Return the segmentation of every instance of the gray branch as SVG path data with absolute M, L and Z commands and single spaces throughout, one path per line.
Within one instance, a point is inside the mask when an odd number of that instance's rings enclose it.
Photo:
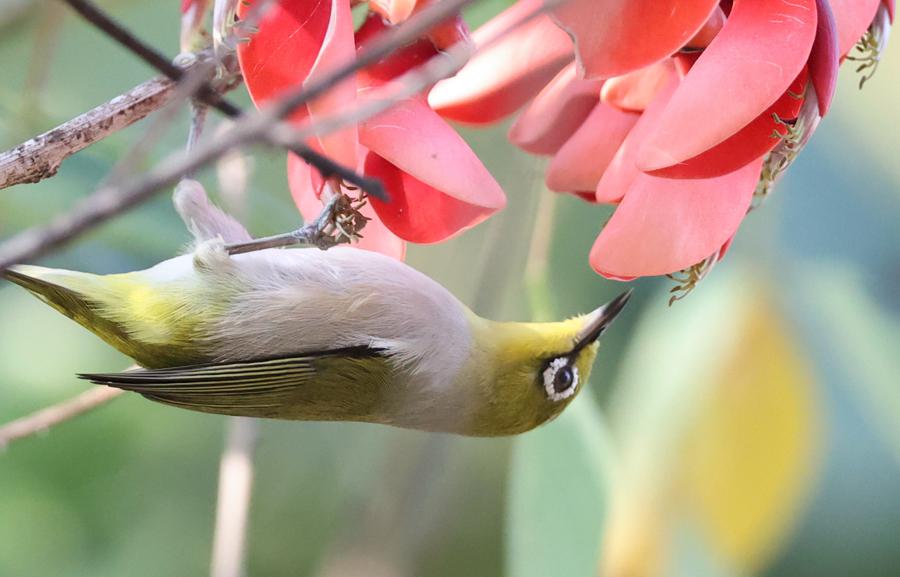
M 0 154 L 0 189 L 19 184 L 34 183 L 55 175 L 63 161 L 70 156 L 143 118 L 164 106 L 171 98 L 175 84 L 167 78 L 159 77 L 147 81 L 101 105 L 15 147 Z
M 105 387 L 94 387 L 69 400 L 48 407 L 4 425 L 0 426 L 0 449 L 7 447 L 10 443 L 48 430 L 52 427 L 88 412 L 104 404 L 121 395 L 124 391 L 117 389 Z

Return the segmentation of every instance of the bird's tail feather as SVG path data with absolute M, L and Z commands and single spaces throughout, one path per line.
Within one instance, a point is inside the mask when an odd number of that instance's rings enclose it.
M 27 265 L 14 265 L 2 273 L 9 280 L 27 289 L 41 300 L 98 335 L 111 344 L 124 352 L 131 348 L 131 340 L 124 329 L 101 312 L 98 302 L 90 297 L 93 287 L 99 287 L 98 277 L 92 274 Z

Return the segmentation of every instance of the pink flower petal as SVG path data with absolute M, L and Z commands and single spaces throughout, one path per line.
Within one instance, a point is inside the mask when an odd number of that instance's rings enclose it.
M 316 61 L 330 26 L 333 8 L 340 0 L 330 0 L 314 2 L 299 0 L 280 0 L 269 7 L 257 25 L 258 31 L 250 36 L 248 41 L 239 43 L 237 49 L 239 61 L 244 80 L 253 102 L 259 107 L 288 89 L 299 85 L 306 80 Z M 244 17 L 254 4 L 253 0 L 238 3 L 238 15 Z M 306 107 L 295 112 L 293 119 L 303 119 L 306 115 Z
M 318 57 L 308 75 L 307 82 L 329 73 L 353 60 L 356 56 L 353 21 L 349 3 L 339 0 L 335 0 L 332 5 L 329 23 Z M 357 84 L 355 75 L 330 89 L 322 96 L 307 104 L 311 121 L 330 116 L 342 110 L 351 109 L 356 105 L 357 91 Z M 323 152 L 337 162 L 350 166 L 356 166 L 358 160 L 356 156 L 359 145 L 357 126 L 354 124 L 335 132 L 318 138 Z M 291 41 L 286 37 L 285 42 Z
M 717 0 L 570 0 L 554 10 L 554 15 L 564 29 L 568 31 L 575 41 L 579 62 L 588 78 L 604 78 L 621 75 L 649 65 L 670 55 L 680 49 L 702 28 L 719 4 Z
M 891 24 L 893 23 L 895 10 L 895 0 L 883 0 L 883 4 L 884 4 L 888 12 Z
M 573 62 L 557 75 L 535 98 L 520 116 L 509 132 L 509 138 L 512 143 L 526 151 L 535 154 L 554 154 L 575 131 L 598 103 L 601 81 L 581 80 L 577 75 L 576 66 Z
M 639 118 L 639 114 L 620 110 L 599 102 L 583 124 L 559 150 L 552 159 L 546 174 L 546 183 L 549 189 L 560 192 L 594 191 L 601 177 L 616 154 L 620 146 Z M 596 201 L 596 194 L 591 192 L 591 201 Z
M 556 26 L 549 16 L 540 15 L 477 53 L 455 76 L 437 83 L 428 96 L 430 105 L 444 117 L 464 123 L 485 124 L 497 121 L 515 112 L 540 91 L 574 56 L 571 39 Z M 478 48 L 525 15 L 541 6 L 542 0 L 521 0 L 473 32 L 472 37 Z
M 733 172 L 771 151 L 781 142 L 781 137 L 787 135 L 788 130 L 783 121 L 797 119 L 806 91 L 808 74 L 805 69 L 779 100 L 749 124 L 728 139 L 703 153 L 684 162 L 650 173 L 656 176 L 686 179 L 711 178 L 725 175 Z
M 611 218 L 599 235 L 590 253 L 591 266 L 600 274 L 611 277 L 630 277 L 669 274 L 692 266 L 719 251 L 734 234 L 748 210 L 760 173 L 763 159 L 759 158 L 735 172 L 718 178 L 699 180 L 677 180 L 660 178 L 645 174 L 638 176 Z
M 624 110 L 643 112 L 662 87 L 663 87 L 678 74 L 673 60 L 668 58 L 649 66 L 624 75 L 611 78 L 605 81 L 600 93 L 601 101 Z
M 396 235 L 405 240 L 418 243 L 433 243 L 445 240 L 483 221 L 497 210 L 464 202 L 418 180 L 373 152 L 369 152 L 365 160 L 365 173 L 382 181 L 391 201 L 386 203 L 371 197 L 370 202 L 381 221 Z
M 296 155 L 289 153 L 287 159 L 287 172 L 289 187 L 295 202 L 304 218 L 308 222 L 318 217 L 324 205 L 316 194 L 322 184 L 322 180 L 317 171 L 313 170 Z M 406 243 L 390 232 L 377 216 L 373 208 L 367 205 L 361 209 L 362 214 L 370 219 L 363 231 L 363 237 L 353 246 L 363 249 L 381 253 L 401 261 L 405 259 Z
M 838 50 L 841 56 L 846 55 L 866 31 L 873 20 L 882 0 L 829 0 L 832 9 L 837 29 L 838 43 Z
M 462 138 L 439 116 L 419 99 L 408 99 L 362 124 L 360 132 L 361 144 L 396 167 L 428 186 L 464 203 L 486 209 L 493 212 L 504 207 L 506 200 L 502 189 Z
M 808 63 L 810 78 L 816 93 L 820 117 L 828 112 L 836 88 L 840 54 L 838 45 L 836 25 L 833 13 L 827 0 L 817 0 L 818 19 L 816 36 Z
M 730 137 L 752 121 L 781 97 L 806 64 L 815 37 L 817 20 L 815 0 L 735 0 L 730 16 L 720 33 L 699 58 L 682 83 L 639 155 L 638 167 L 647 171 L 658 170 L 695 157 Z
M 636 157 L 645 140 L 654 128 L 658 120 L 666 109 L 667 105 L 678 86 L 679 82 L 677 78 L 672 78 L 667 86 L 663 87 L 638 120 L 619 148 L 597 185 L 596 192 L 597 201 L 603 203 L 612 203 L 619 202 L 640 173 L 636 163 Z

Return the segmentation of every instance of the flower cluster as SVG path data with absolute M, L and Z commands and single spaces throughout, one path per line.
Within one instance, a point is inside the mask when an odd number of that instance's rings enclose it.
M 832 101 L 838 66 L 858 42 L 869 51 L 861 67 L 870 72 L 886 39 L 893 12 L 893 0 L 678 0 L 569 0 L 549 15 L 540 16 L 478 53 L 457 76 L 437 84 L 428 101 L 443 116 L 464 123 L 485 124 L 497 121 L 527 105 L 509 132 L 511 141 L 530 153 L 553 156 L 545 177 L 549 189 L 576 194 L 591 202 L 616 204 L 617 208 L 600 233 L 589 255 L 593 269 L 607 277 L 621 279 L 680 272 L 688 288 L 724 253 L 755 196 L 763 197 L 809 138 Z M 476 43 L 541 6 L 541 0 L 521 0 L 473 34 Z
M 725 252 L 745 215 L 768 191 L 798 153 L 829 109 L 841 61 L 862 58 L 859 68 L 871 75 L 893 19 L 894 0 L 568 0 L 534 18 L 524 18 L 545 8 L 544 0 L 520 0 L 470 35 L 460 18 L 445 24 L 350 79 L 295 113 L 295 122 L 313 121 L 364 103 L 369 92 L 421 64 L 456 42 L 473 42 L 477 51 L 459 73 L 370 119 L 317 139 L 313 145 L 336 160 L 384 182 L 391 202 L 371 199 L 366 215 L 372 220 L 360 245 L 402 258 L 405 242 L 440 242 L 490 216 L 505 205 L 504 193 L 471 150 L 445 120 L 482 125 L 496 122 L 525 107 L 510 131 L 511 141 L 530 153 L 553 156 L 546 174 L 548 188 L 617 207 L 589 253 L 595 271 L 615 280 L 681 272 L 682 286 L 689 289 Z M 402 22 L 432 0 L 278 0 L 265 13 L 254 34 L 237 48 L 244 79 L 257 106 L 352 59 L 356 51 L 383 31 Z M 310 219 L 343 183 L 325 181 L 293 155 L 287 160 L 290 189 L 303 214 Z M 351 10 L 356 5 L 367 12 L 363 25 L 354 28 Z M 255 3 L 244 1 L 238 15 L 245 14 Z M 483 45 L 503 31 L 499 41 Z M 856 45 L 862 54 L 848 56 Z

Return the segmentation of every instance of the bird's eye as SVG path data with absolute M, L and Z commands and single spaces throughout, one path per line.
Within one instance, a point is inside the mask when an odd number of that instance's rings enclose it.
M 544 388 L 549 398 L 554 401 L 560 401 L 573 395 L 577 388 L 578 382 L 578 369 L 570 364 L 570 360 L 565 357 L 559 357 L 550 362 L 547 367 L 543 372 L 543 382 Z

